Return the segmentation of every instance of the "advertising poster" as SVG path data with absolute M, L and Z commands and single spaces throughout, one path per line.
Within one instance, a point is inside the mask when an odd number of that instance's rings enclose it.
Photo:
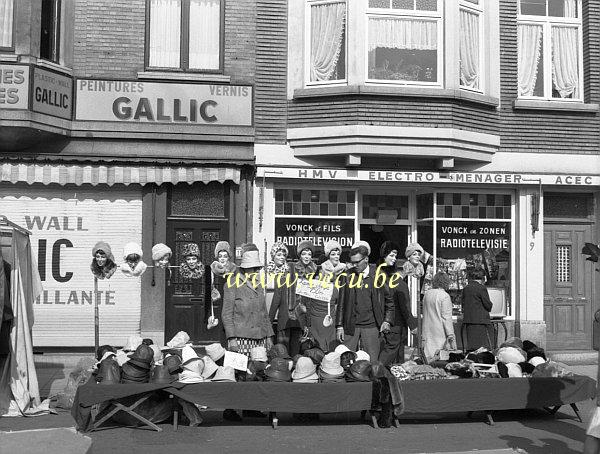
M 94 278 L 90 269 L 92 258 L 91 251 L 96 242 L 102 240 L 110 245 L 117 265 L 123 262 L 123 246 L 129 241 L 141 243 L 142 208 L 141 193 L 133 190 L 118 190 L 112 189 L 104 194 L 97 190 L 53 188 L 28 189 L 24 191 L 15 191 L 14 186 L 0 190 L 0 213 L 10 213 L 9 220 L 31 231 L 31 243 L 44 290 L 34 305 L 33 339 L 36 346 L 94 346 L 94 298 L 98 301 L 100 318 L 100 344 L 123 345 L 129 335 L 139 333 L 141 285 L 140 278 L 127 277 L 118 270 L 108 279 L 98 281 L 98 293 L 94 295 Z

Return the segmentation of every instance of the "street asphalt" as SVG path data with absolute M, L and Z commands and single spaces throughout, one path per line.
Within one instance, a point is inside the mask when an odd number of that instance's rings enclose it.
M 86 435 L 92 439 L 92 453 L 247 453 L 275 452 L 282 453 L 342 453 L 355 454 L 367 452 L 382 453 L 449 453 L 516 448 L 530 454 L 581 454 L 586 427 L 596 402 L 591 400 L 578 404 L 584 421 L 580 423 L 570 407 L 562 407 L 556 415 L 552 416 L 543 411 L 529 410 L 494 412 L 495 426 L 486 425 L 484 413 L 475 413 L 470 420 L 465 413 L 437 415 L 404 416 L 400 428 L 376 429 L 361 421 L 359 413 L 322 415 L 319 421 L 310 423 L 299 423 L 289 414 L 282 415 L 278 429 L 274 430 L 265 419 L 246 419 L 240 423 L 225 422 L 219 412 L 205 412 L 203 425 L 196 427 L 180 426 L 176 433 L 170 424 L 161 424 L 163 431 L 159 433 L 146 429 L 117 428 L 100 430 Z M 16 452 L 25 454 L 29 452 L 25 443 L 18 451 L 5 451 L 2 432 L 50 428 L 74 427 L 74 423 L 67 411 L 56 415 L 27 418 L 0 418 L 0 453 Z M 596 378 L 596 365 L 572 366 L 574 372 Z M 67 450 L 46 449 L 47 454 Z M 33 436 L 23 433 L 25 439 L 34 440 Z

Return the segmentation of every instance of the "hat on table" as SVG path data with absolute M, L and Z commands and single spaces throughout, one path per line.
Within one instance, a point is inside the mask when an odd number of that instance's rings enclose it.
M 293 381 L 296 382 L 314 383 L 318 382 L 318 376 L 316 372 L 316 366 L 310 358 L 303 356 L 298 359 L 298 360 L 295 368 L 291 376 Z
M 216 382 L 235 382 L 235 372 L 233 368 L 228 366 L 226 367 L 219 366 L 214 376 L 211 381 Z
M 315 365 L 319 365 L 322 361 L 325 355 L 325 352 L 321 349 L 317 347 L 314 348 L 310 349 L 309 349 L 304 352 L 304 356 L 308 357 L 312 360 Z
M 503 347 L 499 349 L 497 355 L 498 361 L 506 363 L 513 363 L 518 364 L 518 363 L 526 361 L 526 354 L 520 349 L 516 347 L 506 346 L 508 347 Z
M 357 353 L 349 350 L 341 354 L 340 359 L 340 364 L 344 370 L 348 370 L 353 363 L 357 360 Z
M 357 352 L 356 350 L 356 361 L 365 360 L 365 361 L 369 361 L 371 360 L 370 356 L 366 351 L 362 350 L 358 350 Z
M 185 346 L 190 340 L 190 338 L 188 334 L 184 331 L 180 331 L 168 342 L 167 343 L 167 348 L 181 348 Z
M 206 379 L 210 379 L 215 373 L 218 369 L 217 365 L 210 356 L 207 355 L 202 357 L 202 359 L 204 363 L 204 368 L 201 373 L 202 377 Z
M 224 347 L 219 343 L 214 343 L 206 346 L 205 349 L 206 353 L 212 360 L 216 362 L 224 356 L 226 351 Z
M 269 364 L 265 369 L 265 374 L 269 379 L 271 381 L 289 382 L 291 380 L 291 376 L 289 368 L 289 360 L 280 357 L 276 357 L 271 360 Z
M 325 355 L 320 365 L 320 371 L 332 377 L 340 377 L 344 374 L 344 370 L 340 363 L 340 354 L 332 352 Z
M 252 361 L 256 361 L 267 362 L 268 360 L 267 352 L 264 346 L 258 346 L 257 347 L 253 347 L 250 352 L 250 358 Z
M 364 360 L 360 360 L 353 363 L 348 370 L 346 374 L 346 381 L 358 381 L 362 382 L 371 381 L 371 377 L 372 367 L 368 361 Z
M 177 377 L 169 372 L 169 368 L 164 365 L 159 365 L 154 367 L 149 382 L 152 383 L 168 384 L 176 381 Z
M 96 376 L 96 380 L 100 383 L 105 385 L 110 384 L 116 384 L 120 383 L 121 377 L 121 369 L 114 357 L 110 356 L 101 361 L 98 366 L 98 372 Z
M 340 344 L 335 348 L 334 352 L 340 354 L 340 355 L 346 352 L 350 351 L 350 350 L 346 345 L 342 344 Z
M 151 347 L 145 344 L 141 344 L 135 351 L 127 362 L 146 369 L 150 369 L 152 363 L 154 359 L 154 352 Z
M 179 373 L 182 369 L 181 368 L 181 358 L 176 355 L 168 354 L 164 357 L 163 361 L 163 365 L 167 367 L 170 373 L 173 374 Z
M 271 360 L 274 358 L 278 358 L 291 359 L 286 346 L 282 343 L 278 343 L 273 345 L 273 347 L 269 350 L 268 355 L 268 359 Z

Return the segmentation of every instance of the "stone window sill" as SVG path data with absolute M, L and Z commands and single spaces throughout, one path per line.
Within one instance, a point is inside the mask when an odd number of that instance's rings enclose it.
M 491 107 L 499 107 L 499 99 L 494 97 L 459 89 L 450 89 L 419 87 L 402 87 L 359 85 L 348 85 L 346 86 L 328 86 L 312 87 L 294 90 L 294 99 L 302 99 L 316 97 L 367 95 L 398 97 L 432 98 L 453 99 L 462 100 Z
M 600 109 L 600 104 L 588 104 L 581 102 L 553 101 L 543 100 L 518 99 L 514 101 L 514 109 L 519 110 L 548 110 L 561 111 L 584 112 L 598 112 Z
M 6 53 L 0 53 L 0 61 L 3 62 L 17 62 L 20 60 L 19 59 L 18 55 L 14 54 Z
M 49 69 L 66 74 L 67 75 L 72 76 L 73 72 L 74 71 L 70 68 L 46 60 L 42 60 L 38 59 L 35 66 L 39 67 Z
M 157 80 L 173 80 L 182 81 L 205 82 L 226 83 L 230 83 L 231 77 L 227 75 L 206 73 L 189 73 L 177 72 L 155 71 L 143 71 L 137 73 L 138 79 Z

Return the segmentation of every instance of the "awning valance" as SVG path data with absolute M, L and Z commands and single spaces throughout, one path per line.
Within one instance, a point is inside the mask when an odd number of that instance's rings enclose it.
M 36 183 L 65 185 L 70 184 L 80 185 L 87 184 L 96 185 L 105 184 L 111 186 L 115 184 L 136 184 L 145 185 L 151 183 L 159 184 L 168 183 L 176 184 L 181 182 L 192 183 L 197 182 L 208 183 L 214 181 L 222 182 L 231 181 L 239 185 L 240 177 L 240 169 L 233 167 L 192 167 L 103 165 L 82 165 L 49 164 L 1 163 L 0 168 L 0 175 L 1 181 L 14 183 L 23 182 L 30 184 Z

